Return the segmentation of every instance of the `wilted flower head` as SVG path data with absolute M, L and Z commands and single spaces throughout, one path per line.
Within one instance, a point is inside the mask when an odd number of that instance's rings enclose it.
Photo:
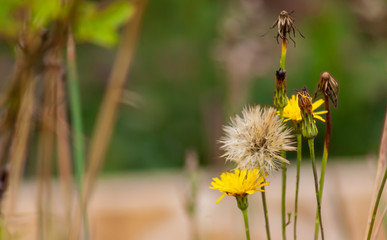
M 281 166 L 282 162 L 289 163 L 286 159 L 281 156 L 281 150 L 288 151 L 295 151 L 293 136 L 291 134 L 291 130 L 284 125 L 283 122 L 276 113 L 276 109 L 269 107 L 261 108 L 259 105 L 245 108 L 242 112 L 242 116 L 237 116 L 231 119 L 231 125 L 224 127 L 225 136 L 221 139 L 222 147 L 225 151 L 224 157 L 229 161 L 236 163 L 238 169 L 248 169 L 257 168 L 261 169 L 262 173 L 269 173 L 274 170 L 278 170 Z
M 306 112 L 307 113 L 312 113 L 313 109 L 312 100 L 310 95 L 306 87 L 302 87 L 300 91 L 297 91 L 298 100 L 298 104 L 300 109 L 302 113 Z
M 327 99 L 328 99 L 328 97 L 336 109 L 337 108 L 339 89 L 339 85 L 335 78 L 328 72 L 325 71 L 320 74 L 320 78 L 315 93 L 315 98 L 319 92 L 323 93 Z
M 318 133 L 318 128 L 317 130 L 316 124 L 313 118 L 313 107 L 311 98 L 309 93 L 305 86 L 299 91 L 297 91 L 298 99 L 298 103 L 300 110 L 302 118 L 301 127 L 301 132 L 304 137 L 308 139 L 311 139 L 316 137 Z

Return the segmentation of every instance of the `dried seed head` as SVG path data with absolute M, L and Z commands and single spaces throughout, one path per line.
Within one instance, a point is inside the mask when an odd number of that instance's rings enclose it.
M 301 112 L 306 112 L 312 114 L 313 109 L 312 100 L 308 91 L 306 87 L 305 86 L 299 91 L 296 90 L 296 92 L 298 96 L 298 104 L 300 108 Z
M 339 89 L 339 85 L 335 78 L 334 79 L 330 72 L 325 71 L 320 74 L 320 78 L 317 85 L 317 89 L 315 91 L 315 98 L 319 92 L 323 94 L 326 98 L 327 99 L 329 98 L 334 107 L 337 108 Z
M 242 112 L 242 116 L 236 116 L 231 119 L 231 125 L 224 127 L 225 136 L 219 141 L 223 144 L 221 148 L 225 151 L 224 157 L 229 161 L 236 163 L 238 169 L 248 169 L 259 168 L 263 173 L 270 173 L 274 170 L 280 169 L 282 162 L 289 163 L 286 159 L 281 156 L 281 150 L 288 151 L 295 151 L 296 149 L 293 135 L 291 135 L 291 130 L 285 126 L 277 114 L 275 109 L 271 107 L 261 107 L 259 105 L 252 107 L 246 107 Z
M 294 23 L 296 21 L 290 15 L 294 12 L 288 13 L 287 11 L 283 10 L 282 9 L 279 16 L 273 24 L 271 28 L 273 28 L 277 25 L 277 33 L 276 38 L 278 43 L 278 38 L 279 38 L 287 40 L 287 35 L 288 35 L 290 39 L 294 44 L 295 45 L 296 44 L 294 40 L 291 36 L 291 33 L 293 33 L 293 37 L 295 37 L 295 31 L 297 30 L 301 37 L 305 38 L 304 37 L 301 32 L 297 29 Z

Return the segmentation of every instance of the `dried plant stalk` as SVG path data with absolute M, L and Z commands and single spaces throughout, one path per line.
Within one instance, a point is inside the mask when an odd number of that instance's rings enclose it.
M 105 155 L 109 141 L 113 131 L 114 123 L 116 118 L 118 106 L 120 102 L 124 88 L 126 77 L 133 58 L 135 47 L 137 40 L 142 18 L 146 3 L 146 0 L 138 0 L 135 6 L 135 13 L 132 20 L 127 25 L 125 29 L 124 36 L 118 50 L 111 74 L 109 78 L 107 89 L 102 104 L 94 132 L 90 143 L 89 154 L 87 160 L 88 164 L 84 184 L 84 190 L 82 198 L 84 204 L 89 196 L 95 183 L 96 178 Z
M 21 95 L 21 100 L 20 108 L 18 112 L 16 121 L 15 125 L 15 129 L 11 143 L 9 156 L 10 162 L 9 201 L 10 205 L 7 209 L 12 216 L 17 206 L 17 198 L 20 181 L 22 174 L 25 161 L 27 144 L 31 127 L 32 127 L 32 116 L 34 111 L 35 103 L 34 95 L 35 87 L 35 82 L 34 75 L 32 69 L 18 69 L 24 71 L 22 83 L 24 84 L 25 91 Z
M 72 206 L 72 178 L 71 153 L 69 141 L 69 128 L 67 120 L 66 104 L 65 97 L 65 92 L 64 85 L 63 81 L 58 81 L 57 84 L 56 94 L 57 100 L 56 116 L 57 146 L 57 152 L 58 170 L 63 199 L 65 218 L 65 224 L 64 229 L 69 229 L 70 227 L 71 216 Z
M 86 208 L 87 202 L 90 195 L 95 184 L 96 178 L 99 171 L 105 155 L 109 141 L 113 131 L 118 108 L 123 92 L 126 78 L 133 58 L 135 47 L 139 33 L 142 19 L 146 4 L 146 0 L 139 0 L 134 3 L 135 7 L 135 12 L 132 18 L 125 27 L 123 38 L 119 46 L 107 87 L 100 111 L 98 115 L 96 126 L 90 143 L 87 159 L 87 167 L 83 183 L 83 189 L 81 195 L 81 206 L 77 210 L 72 228 L 71 239 L 78 239 L 80 231 L 81 225 L 80 223 L 84 217 L 83 215 Z
M 383 169 L 385 168 L 387 149 L 387 103 L 386 105 L 386 110 L 382 134 L 379 151 L 378 165 L 376 177 L 375 182 L 375 186 L 371 201 L 370 209 L 367 223 L 367 227 L 365 233 L 365 239 L 368 239 L 370 236 L 370 232 L 375 216 L 374 217 L 375 208 L 375 204 L 378 204 L 378 196 L 383 183 L 382 180 L 383 173 Z
M 380 231 L 381 226 L 383 222 L 384 216 L 385 216 L 387 211 L 387 207 L 385 207 L 378 222 L 377 221 L 376 226 L 375 233 L 373 239 L 376 240 Z
M 40 231 L 40 239 L 50 239 L 50 227 L 51 221 L 50 217 L 51 205 L 51 179 L 55 141 L 57 105 L 56 101 L 57 99 L 56 93 L 57 87 L 57 82 L 61 81 L 62 75 L 61 54 L 61 50 L 60 46 L 55 46 L 49 50 L 44 59 L 44 82 L 43 91 L 44 89 L 43 103 L 41 119 L 41 127 L 39 151 L 38 193 L 38 203 Z

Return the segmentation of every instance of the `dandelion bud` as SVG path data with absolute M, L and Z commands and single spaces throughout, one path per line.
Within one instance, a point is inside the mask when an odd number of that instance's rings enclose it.
M 313 109 L 312 100 L 305 86 L 301 90 L 301 91 L 297 92 L 298 98 L 298 103 L 300 110 L 302 118 L 301 127 L 301 132 L 304 137 L 308 139 L 314 138 L 316 137 L 318 133 L 318 128 L 317 130 L 316 124 L 313 118 Z
M 280 68 L 280 69 L 276 71 L 275 87 L 274 98 L 274 106 L 279 109 L 283 109 L 287 104 L 286 85 L 286 70 L 284 70 Z

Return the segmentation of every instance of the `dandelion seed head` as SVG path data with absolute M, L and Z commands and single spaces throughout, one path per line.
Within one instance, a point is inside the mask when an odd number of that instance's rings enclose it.
M 252 107 L 246 107 L 242 112 L 242 116 L 236 116 L 231 119 L 231 125 L 223 127 L 225 135 L 221 138 L 222 148 L 225 152 L 224 156 L 226 160 L 235 163 L 237 169 L 248 169 L 259 168 L 264 173 L 270 173 L 281 168 L 282 163 L 289 163 L 286 159 L 281 156 L 281 151 L 295 151 L 296 149 L 293 135 L 291 134 L 291 130 L 284 125 L 283 122 L 277 114 L 275 109 L 271 107 L 261 107 L 259 105 Z

